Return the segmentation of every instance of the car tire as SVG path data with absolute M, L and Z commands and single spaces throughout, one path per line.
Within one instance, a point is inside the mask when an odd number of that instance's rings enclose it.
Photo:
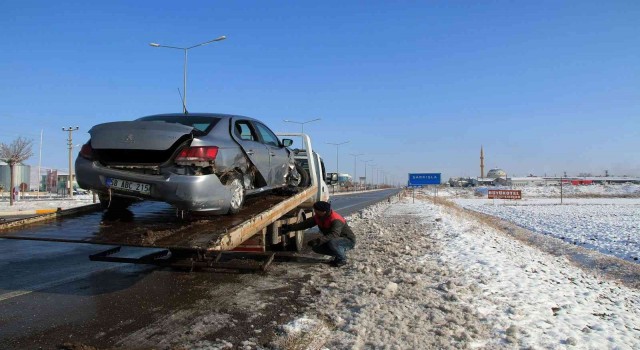
M 296 162 L 295 164 L 295 168 L 298 173 L 300 176 L 299 181 L 292 180 L 290 184 L 291 185 L 295 187 L 308 187 L 311 183 L 309 174 L 300 164 Z
M 243 184 L 242 178 L 239 174 L 235 174 L 228 177 L 225 186 L 229 189 L 231 197 L 229 203 L 229 207 L 228 214 L 234 214 L 238 213 L 241 209 L 244 203 L 245 197 L 245 190 Z
M 109 195 L 98 195 L 101 207 L 104 210 L 122 210 L 127 208 L 135 202 L 129 199 L 113 196 L 109 197 Z

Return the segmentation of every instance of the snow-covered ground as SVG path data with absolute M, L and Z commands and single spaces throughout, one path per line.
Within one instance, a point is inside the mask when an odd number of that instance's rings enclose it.
M 458 209 L 417 199 L 414 204 L 409 198 L 393 204 L 379 204 L 348 218 L 358 238 L 356 248 L 349 252 L 350 263 L 342 269 L 334 269 L 318 266 L 301 294 L 311 303 L 305 314 L 291 323 L 282 327 L 282 337 L 275 342 L 281 348 L 302 342 L 310 345 L 309 349 L 356 349 L 373 348 L 406 349 L 447 349 L 470 348 L 497 349 L 527 348 L 536 349 L 640 349 L 640 291 L 574 266 L 562 256 L 553 256 L 528 245 Z
M 638 262 L 640 258 L 640 199 L 634 198 L 574 198 L 566 200 L 562 206 L 554 199 L 534 199 L 519 201 L 476 199 L 455 199 L 454 202 L 465 208 L 501 218 L 538 233 L 552 236 L 583 247 L 632 261 Z
M 75 195 L 72 200 L 67 197 L 51 196 L 42 195 L 39 199 L 35 194 L 32 194 L 27 197 L 25 196 L 14 202 L 14 206 L 10 206 L 9 198 L 3 197 L 0 201 L 0 215 L 9 213 L 14 214 L 19 214 L 19 212 L 26 212 L 41 209 L 54 209 L 58 208 L 65 209 L 91 204 L 93 204 L 93 195 Z
M 560 198 L 561 194 L 561 190 L 560 186 L 528 186 L 524 187 L 480 187 L 458 188 L 442 188 L 438 190 L 438 196 L 443 197 L 472 198 L 476 197 L 480 195 L 486 198 L 488 189 L 512 189 L 521 190 L 523 199 L 534 198 Z M 634 184 L 617 184 L 613 185 L 566 185 L 562 186 L 562 196 L 567 197 L 640 197 L 640 185 Z M 429 195 L 433 195 L 433 189 L 418 190 Z

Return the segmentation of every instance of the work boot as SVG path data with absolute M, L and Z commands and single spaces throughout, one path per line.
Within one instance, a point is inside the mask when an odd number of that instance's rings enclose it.
M 343 266 L 347 264 L 346 260 L 339 260 L 335 259 L 329 264 L 333 267 L 339 267 Z

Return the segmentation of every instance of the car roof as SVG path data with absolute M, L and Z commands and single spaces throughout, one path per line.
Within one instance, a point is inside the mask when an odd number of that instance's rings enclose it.
M 260 121 L 256 119 L 249 117 L 238 115 L 219 113 L 190 113 L 186 114 L 180 113 L 168 113 L 164 114 L 157 114 L 145 116 L 144 118 L 149 117 L 204 117 L 208 117 L 224 119 L 243 119 L 247 120 Z

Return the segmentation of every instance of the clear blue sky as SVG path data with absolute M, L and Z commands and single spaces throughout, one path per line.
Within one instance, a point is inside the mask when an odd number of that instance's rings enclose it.
M 42 166 L 67 170 L 66 134 L 60 128 L 79 125 L 73 143 L 86 143 L 91 125 L 116 120 L 130 120 L 150 114 L 182 111 L 177 89 L 182 87 L 182 51 L 149 47 L 150 41 L 173 46 L 188 46 L 226 34 L 227 40 L 189 51 L 188 107 L 191 112 L 219 112 L 246 115 L 261 119 L 277 131 L 298 131 L 299 125 L 283 122 L 283 118 L 300 121 L 323 118 L 305 126 L 332 171 L 336 166 L 336 147 L 325 143 L 351 142 L 340 147 L 340 171 L 353 173 L 353 153 L 363 153 L 399 181 L 406 181 L 407 172 L 442 172 L 444 176 L 479 176 L 479 148 L 484 144 L 486 169 L 499 166 L 512 175 L 578 173 L 640 175 L 640 1 L 495 1 L 487 2 L 453 1 L 434 2 L 388 1 L 39 1 L 5 1 L 1 7 L 0 64 L 0 141 L 8 143 L 20 135 L 33 139 L 35 155 L 27 163 L 37 166 L 40 130 L 44 130 Z M 364 174 L 364 166 L 358 163 L 358 177 Z

